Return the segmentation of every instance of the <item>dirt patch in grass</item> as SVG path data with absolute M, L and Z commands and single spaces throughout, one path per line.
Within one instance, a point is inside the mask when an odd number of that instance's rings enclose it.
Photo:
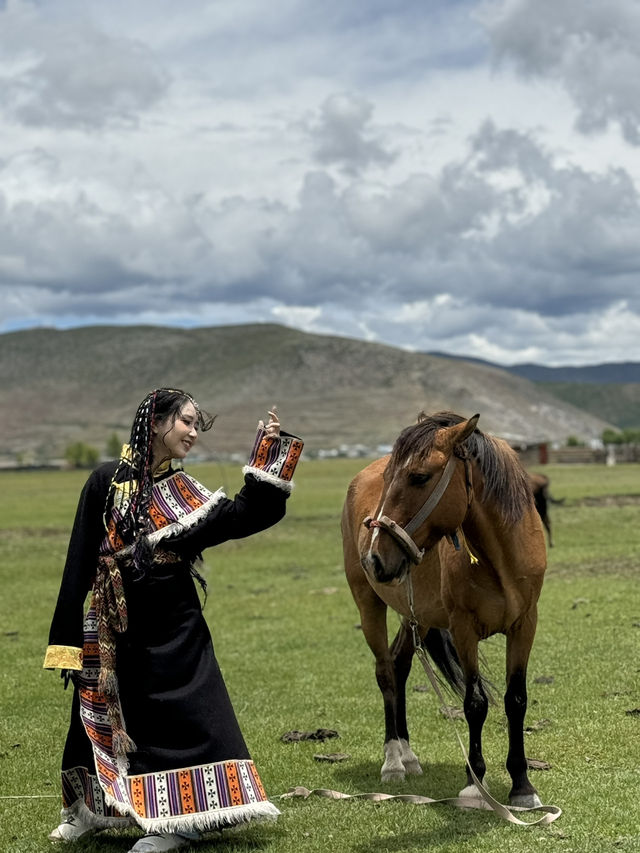
M 17 540 L 38 539 L 45 539 L 63 536 L 70 537 L 70 527 L 50 528 L 28 527 L 16 527 L 14 528 L 0 529 L 0 541 L 13 542 Z
M 640 569 L 638 560 L 630 557 L 616 557 L 608 560 L 586 561 L 579 564 L 555 564 L 547 569 L 547 575 L 558 577 L 596 576 L 615 575 L 627 577 L 637 577 Z
M 624 495 L 612 495 L 590 496 L 571 501 L 573 505 L 582 506 L 608 507 L 612 506 L 619 507 L 640 505 L 640 494 L 628 494 Z

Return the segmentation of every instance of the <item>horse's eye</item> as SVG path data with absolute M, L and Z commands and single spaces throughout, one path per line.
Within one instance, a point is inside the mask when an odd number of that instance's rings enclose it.
M 427 473 L 413 473 L 409 475 L 409 481 L 410 485 L 417 487 L 421 487 L 425 486 L 430 479 L 431 475 Z

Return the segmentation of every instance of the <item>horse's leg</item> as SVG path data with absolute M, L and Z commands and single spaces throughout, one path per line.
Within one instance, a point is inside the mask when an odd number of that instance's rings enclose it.
M 394 663 L 388 643 L 387 632 L 387 606 L 375 593 L 366 581 L 352 591 L 360 612 L 363 633 L 376 661 L 375 671 L 377 682 L 383 698 L 385 723 L 384 762 L 381 769 L 381 781 L 403 781 L 405 777 L 405 768 L 402 760 L 403 750 L 397 727 L 397 690 Z M 406 719 L 402 736 L 406 737 Z
M 407 623 L 403 621 L 393 642 L 390 650 L 394 668 L 396 704 L 396 730 L 400 745 L 402 763 L 406 772 L 410 774 L 420 775 L 423 771 L 418 758 L 410 747 L 406 715 L 406 685 L 413 659 L 414 651 L 413 633 Z
M 486 771 L 486 766 L 482 752 L 482 731 L 488 710 L 488 701 L 479 672 L 478 657 L 478 636 L 470 629 L 468 615 L 458 620 L 454 617 L 450 628 L 465 676 L 465 686 L 464 711 L 469 733 L 469 746 L 468 751 L 469 763 L 479 781 L 482 782 Z M 478 797 L 478 791 L 467 766 L 467 786 L 459 792 L 459 797 Z
M 526 678 L 528 661 L 536 629 L 537 619 L 537 611 L 534 606 L 507 635 L 506 653 L 507 657 L 507 684 L 504 702 L 508 724 L 509 748 L 506 765 L 512 780 L 512 786 L 509 796 L 510 805 L 529 807 L 542 805 L 536 790 L 529 780 L 527 763 L 524 747 L 524 720 L 527 708 L 527 697 Z

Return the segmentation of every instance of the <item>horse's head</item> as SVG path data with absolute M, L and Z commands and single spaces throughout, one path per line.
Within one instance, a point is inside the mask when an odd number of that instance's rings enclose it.
M 471 496 L 471 486 L 468 481 L 466 455 L 463 444 L 475 429 L 479 415 L 466 420 L 450 413 L 441 413 L 431 417 L 421 416 L 418 423 L 404 430 L 396 442 L 384 474 L 383 491 L 375 514 L 364 522 L 369 529 L 362 558 L 363 568 L 372 580 L 382 583 L 400 582 L 404 579 L 412 562 L 419 563 L 425 551 L 435 546 L 444 535 L 453 534 L 462 523 L 468 509 Z

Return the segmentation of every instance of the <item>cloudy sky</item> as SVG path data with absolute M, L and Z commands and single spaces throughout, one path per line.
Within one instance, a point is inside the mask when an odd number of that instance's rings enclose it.
M 527 361 L 556 365 L 640 359 L 640 2 L 634 0 L 265 0 L 0 0 L 0 332 L 45 325 L 66 327 L 99 323 L 146 323 L 193 326 L 266 321 L 424 350 L 471 355 L 506 364 Z

